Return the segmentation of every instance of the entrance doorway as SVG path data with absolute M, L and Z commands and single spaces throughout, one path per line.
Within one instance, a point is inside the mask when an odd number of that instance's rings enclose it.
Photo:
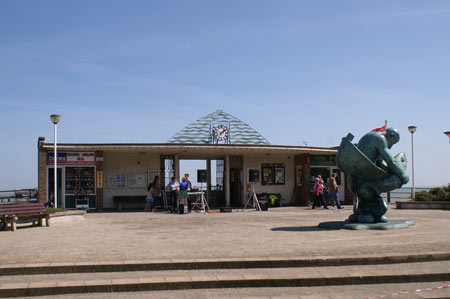
M 243 179 L 242 160 L 242 156 L 231 156 L 230 159 L 230 206 L 241 206 L 243 203 L 243 199 L 242 195 L 243 191 Z
M 206 191 L 207 189 L 207 182 L 203 182 L 203 180 L 198 178 L 197 179 L 198 170 L 207 170 L 207 161 L 205 160 L 196 160 L 180 159 L 179 162 L 180 172 L 179 170 L 180 175 L 179 182 L 183 178 L 186 173 L 188 173 L 193 188 L 197 188 L 200 190 Z M 207 174 L 207 178 L 209 176 L 208 172 Z
M 187 173 L 189 173 L 189 178 L 192 184 L 193 188 L 200 189 L 206 192 L 205 194 L 208 204 L 210 208 L 217 208 L 224 205 L 225 200 L 224 197 L 223 179 L 224 173 L 224 160 L 210 160 L 210 169 L 208 174 L 207 172 L 207 177 L 209 177 L 209 185 L 205 182 L 201 182 L 197 177 L 197 170 L 208 170 L 208 165 L 207 167 L 208 160 L 186 159 L 179 159 L 180 174 L 181 178 Z
M 54 204 L 54 168 L 48 168 L 48 183 L 47 200 L 49 204 L 53 206 Z M 58 167 L 57 170 L 57 206 L 59 207 L 63 207 L 62 180 L 62 169 Z
M 331 176 L 332 172 L 337 174 L 336 181 L 338 185 L 338 198 L 341 203 L 345 200 L 345 196 L 344 179 L 341 172 L 338 167 L 330 166 L 311 166 L 310 169 L 310 191 L 312 195 L 315 179 L 318 175 L 322 175 L 321 176 L 324 181 L 324 184 L 327 185 L 328 181 Z
M 233 168 L 234 169 L 230 169 L 230 202 L 231 206 L 238 206 L 242 205 L 241 200 L 242 189 L 241 174 L 242 170 L 241 169 Z

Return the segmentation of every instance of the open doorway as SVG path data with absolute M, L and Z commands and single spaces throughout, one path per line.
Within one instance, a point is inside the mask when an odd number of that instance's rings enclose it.
M 54 206 L 54 168 L 48 168 L 48 190 L 47 194 L 48 196 L 47 200 L 50 206 Z M 59 207 L 63 207 L 62 190 L 62 180 L 61 173 L 62 175 L 62 170 L 61 168 L 57 168 L 57 206 Z
M 180 174 L 181 178 L 187 173 L 189 173 L 189 178 L 192 184 L 193 188 L 197 188 L 206 192 L 205 194 L 210 208 L 217 208 L 225 205 L 224 187 L 224 160 L 210 160 L 210 173 L 208 173 L 208 165 L 207 167 L 208 160 L 181 159 L 179 160 Z M 199 179 L 198 174 L 198 170 L 206 171 L 206 177 L 210 176 L 210 185 L 208 186 L 207 182 L 202 182 L 206 180 Z
M 197 176 L 198 170 L 207 170 L 206 160 L 188 160 L 180 159 L 179 162 L 180 172 L 180 176 L 179 180 L 181 181 L 182 177 L 187 173 L 189 174 L 189 178 L 192 184 L 192 187 L 196 189 L 202 190 L 206 190 L 207 188 L 207 183 L 202 180 L 199 181 Z
M 325 183 L 327 186 L 328 181 L 331 176 L 332 173 L 335 173 L 337 175 L 336 180 L 338 187 L 338 200 L 342 203 L 345 199 L 345 190 L 344 186 L 345 182 L 340 170 L 336 167 L 332 166 L 311 166 L 310 169 L 310 179 L 309 183 L 311 195 L 312 193 L 313 188 L 315 180 L 315 179 L 318 175 L 322 175 L 321 176 L 324 181 L 324 185 Z M 312 199 L 312 194 L 311 197 Z

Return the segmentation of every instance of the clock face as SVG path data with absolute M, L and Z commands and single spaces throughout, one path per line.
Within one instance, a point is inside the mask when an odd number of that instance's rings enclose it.
M 225 141 L 228 137 L 228 129 L 226 126 L 222 125 L 219 125 L 214 128 L 214 138 L 218 141 Z

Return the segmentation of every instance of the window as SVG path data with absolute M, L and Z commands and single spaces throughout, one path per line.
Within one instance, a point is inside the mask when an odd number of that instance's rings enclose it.
M 285 184 L 285 166 L 283 163 L 275 164 L 271 164 L 265 163 L 263 164 L 262 165 L 262 185 L 281 185 Z

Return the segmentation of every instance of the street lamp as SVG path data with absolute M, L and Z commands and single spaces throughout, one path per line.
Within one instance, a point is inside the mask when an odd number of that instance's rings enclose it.
M 417 128 L 416 126 L 409 126 L 408 129 L 411 134 L 411 145 L 412 167 L 412 182 L 411 199 L 414 200 L 415 198 L 415 193 L 414 176 L 414 158 L 413 141 L 413 135 Z
M 54 125 L 54 208 L 57 208 L 57 125 L 61 118 L 61 116 L 56 114 L 53 114 L 49 116 L 51 120 Z

